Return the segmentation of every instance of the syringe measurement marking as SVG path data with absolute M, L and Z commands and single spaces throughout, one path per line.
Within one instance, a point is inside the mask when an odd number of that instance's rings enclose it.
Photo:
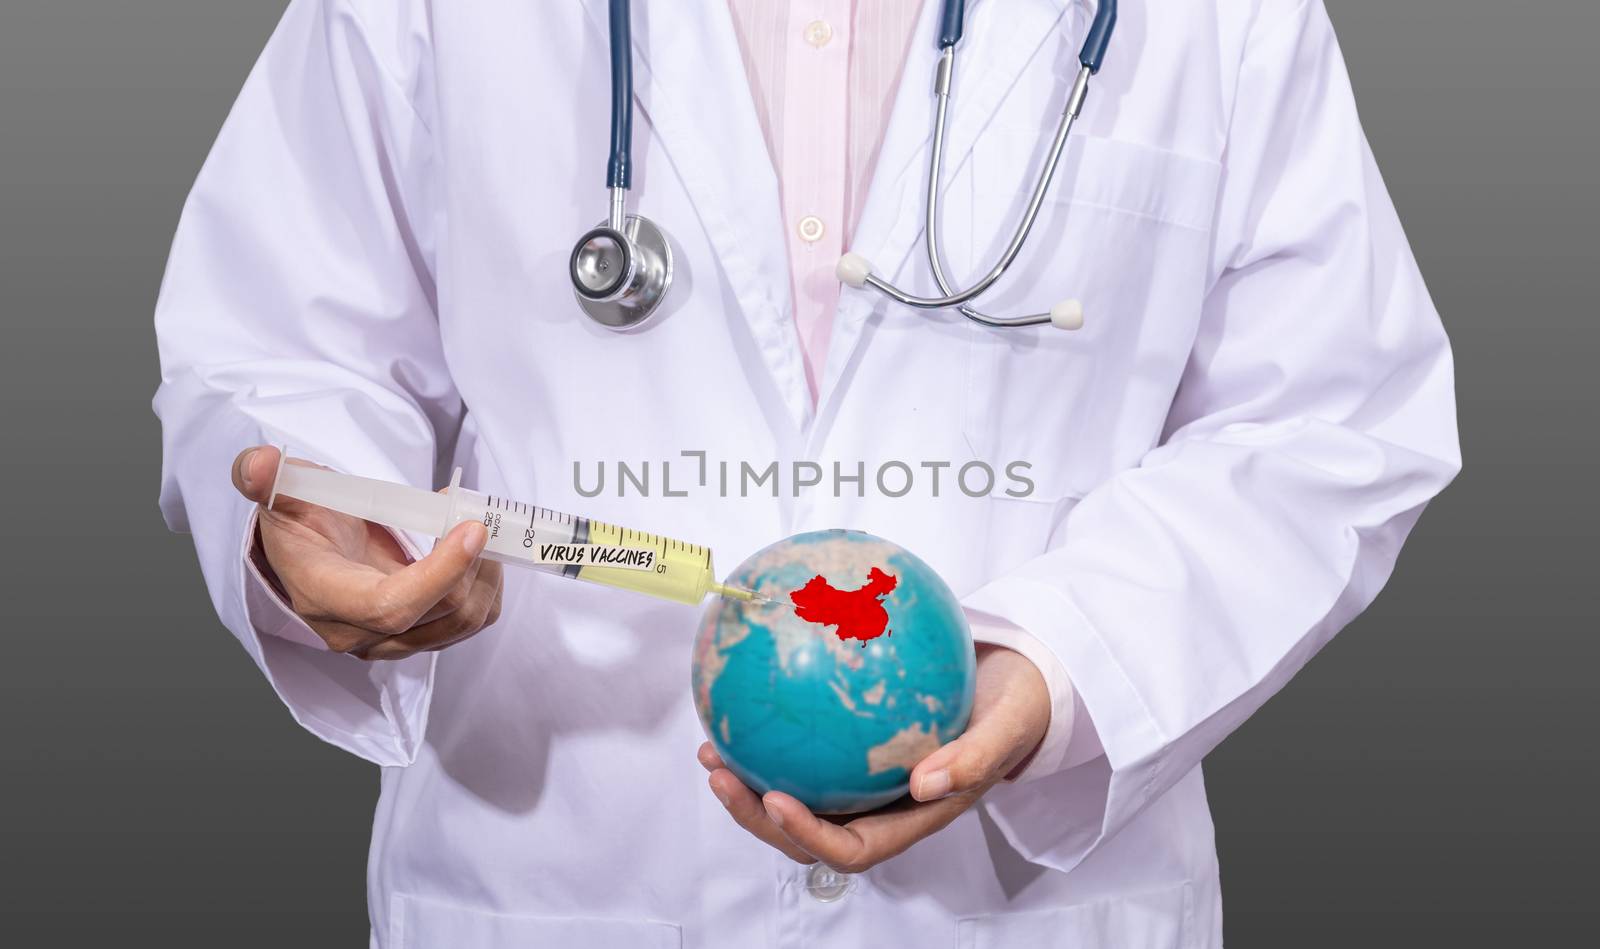
M 577 525 L 578 519 L 571 515 L 534 505 L 527 505 L 519 502 L 518 506 L 529 515 L 528 525 L 524 532 L 523 547 L 532 549 L 538 541 L 538 534 L 540 530 L 559 533 L 558 528 L 570 525 Z M 567 542 L 576 542 L 578 531 L 574 529 L 565 532 Z

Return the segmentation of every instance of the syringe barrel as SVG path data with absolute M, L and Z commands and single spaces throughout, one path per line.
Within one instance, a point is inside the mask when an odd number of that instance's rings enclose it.
M 394 528 L 441 538 L 459 523 L 473 519 L 483 524 L 489 533 L 482 557 L 688 604 L 699 604 L 716 581 L 708 548 L 470 490 L 454 484 L 443 493 L 301 465 L 281 464 L 273 495 L 291 497 Z
M 482 556 L 509 564 L 531 567 L 594 583 L 626 589 L 691 605 L 700 603 L 715 580 L 710 551 L 704 547 L 542 507 L 456 487 L 449 494 L 452 503 L 446 530 L 466 520 L 479 520 L 490 533 Z M 551 552 L 576 544 L 624 551 L 626 566 L 606 566 L 589 563 L 552 564 L 545 561 Z
M 272 496 L 286 496 L 302 500 L 365 520 L 395 528 L 439 537 L 446 531 L 447 517 L 451 506 L 448 496 L 416 489 L 407 485 L 350 475 L 318 467 L 286 463 L 280 465 Z

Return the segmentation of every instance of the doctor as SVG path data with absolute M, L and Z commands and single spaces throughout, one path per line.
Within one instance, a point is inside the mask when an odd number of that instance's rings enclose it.
M 1449 348 L 1361 131 L 1344 66 L 1321 1 L 1123 2 L 1116 33 L 1025 248 L 982 307 L 1020 315 L 1079 299 L 1084 327 L 997 329 L 839 284 L 833 266 L 849 250 L 911 293 L 939 295 L 920 248 L 939 7 L 910 0 L 651 0 L 634 4 L 632 58 L 637 106 L 629 206 L 672 234 L 673 289 L 647 328 L 620 335 L 584 316 L 568 279 L 572 241 L 606 215 L 607 3 L 294 0 L 234 107 L 184 209 L 157 311 L 165 460 L 161 504 L 171 528 L 192 533 L 216 610 L 305 729 L 383 767 L 367 888 L 374 946 L 1219 946 L 1219 874 L 1199 762 L 1379 593 L 1418 514 L 1459 469 Z M 411 538 L 311 508 L 260 509 L 280 441 L 333 468 L 432 487 L 459 464 L 468 484 L 711 544 L 726 567 L 781 536 L 839 525 L 889 536 L 929 561 L 964 599 L 980 642 L 980 695 L 971 730 L 911 773 L 914 801 L 846 823 L 823 822 L 780 793 L 757 799 L 703 745 L 687 687 L 693 610 L 478 562 L 483 530 L 467 524 L 424 555 Z M 1008 241 L 1074 77 L 1092 0 L 978 0 L 968 12 L 944 145 L 942 248 L 954 284 L 976 281 Z M 580 492 L 573 470 L 686 457 L 733 463 L 813 462 L 830 475 L 814 486 L 690 493 Z M 967 463 L 1025 463 L 1031 492 L 956 490 L 949 473 Z M 873 489 L 871 473 L 894 461 L 920 473 L 903 495 Z M 1009 847 L 1035 866 L 996 876 Z

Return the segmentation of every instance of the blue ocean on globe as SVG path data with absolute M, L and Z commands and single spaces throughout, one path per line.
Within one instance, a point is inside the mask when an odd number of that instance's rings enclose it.
M 742 602 L 719 598 L 707 608 L 696 639 L 692 672 L 693 698 L 709 739 L 729 769 L 754 791 L 783 790 L 820 814 L 856 813 L 884 805 L 906 794 L 910 769 L 923 757 L 963 732 L 970 716 L 975 684 L 975 653 L 966 619 L 953 593 L 925 562 L 893 543 L 860 531 L 828 530 L 800 534 L 763 549 L 740 565 L 726 581 L 755 591 L 775 602 Z M 888 620 L 885 632 L 864 640 L 841 638 L 842 629 L 801 618 L 789 596 L 820 576 L 832 592 L 861 590 L 868 599 L 886 582 L 867 587 L 873 568 L 893 578 L 893 589 L 879 598 Z

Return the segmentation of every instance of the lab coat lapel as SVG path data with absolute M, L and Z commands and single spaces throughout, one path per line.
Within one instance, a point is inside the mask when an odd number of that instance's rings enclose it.
M 897 276 L 914 250 L 921 260 L 926 176 L 933 117 L 932 77 L 939 54 L 934 41 L 938 2 L 927 0 L 918 25 L 851 249 L 873 262 L 877 273 Z M 1037 56 L 1054 30 L 1061 28 L 1064 10 L 1075 0 L 990 0 L 970 5 L 964 41 L 960 48 L 946 136 L 943 178 L 946 183 L 963 166 L 979 136 L 1028 63 Z M 843 289 L 821 389 L 817 430 L 823 429 L 836 409 L 846 369 L 868 318 L 889 303 L 879 293 Z M 1040 116 L 1041 140 L 1053 128 L 1057 115 Z
M 757 116 L 733 24 L 725 0 L 651 0 L 635 3 L 632 19 L 635 102 L 635 163 L 640 162 L 642 136 L 651 134 L 659 140 L 673 166 L 653 173 L 676 175 L 686 188 L 752 334 L 752 341 L 786 410 L 792 435 L 805 426 L 811 412 L 811 402 L 791 313 L 790 284 L 777 181 Z M 607 0 L 582 0 L 603 41 L 608 35 Z

